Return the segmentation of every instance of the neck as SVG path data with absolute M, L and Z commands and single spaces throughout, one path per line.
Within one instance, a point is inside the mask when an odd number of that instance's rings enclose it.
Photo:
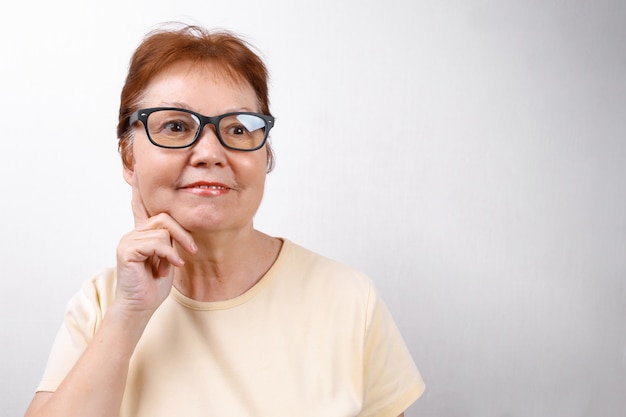
M 223 234 L 219 236 L 193 236 L 199 249 L 195 255 L 189 255 L 179 247 L 179 251 L 185 262 L 184 266 L 176 270 L 174 285 L 181 293 L 190 298 L 200 301 L 222 301 L 236 297 L 244 293 L 259 281 L 271 267 L 278 255 L 281 245 L 281 241 L 264 234 L 256 230 L 252 229 L 246 232 L 241 231 L 227 236 Z

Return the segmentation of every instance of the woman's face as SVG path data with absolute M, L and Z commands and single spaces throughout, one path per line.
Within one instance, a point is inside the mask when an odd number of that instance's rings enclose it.
M 191 148 L 175 149 L 160 148 L 150 142 L 142 125 L 136 124 L 133 146 L 134 164 L 132 170 L 125 170 L 124 176 L 129 185 L 135 183 L 143 200 L 147 213 L 151 216 L 164 212 L 170 215 L 188 231 L 199 232 L 239 231 L 246 228 L 252 228 L 252 219 L 260 204 L 263 194 L 267 163 L 267 153 L 265 147 L 257 151 L 247 152 L 227 150 L 220 143 L 211 124 L 204 128 L 198 141 Z M 257 98 L 251 86 L 246 83 L 236 83 L 212 70 L 211 66 L 185 62 L 171 66 L 155 77 L 148 86 L 141 103 L 141 108 L 160 107 L 178 107 L 192 110 L 207 116 L 214 116 L 230 112 L 241 111 L 259 112 Z

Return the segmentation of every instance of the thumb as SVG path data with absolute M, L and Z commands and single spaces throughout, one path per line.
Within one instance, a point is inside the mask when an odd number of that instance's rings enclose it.
M 140 190 L 136 170 L 132 173 L 132 196 L 131 203 L 134 221 L 136 227 L 146 222 L 150 216 L 146 210 Z

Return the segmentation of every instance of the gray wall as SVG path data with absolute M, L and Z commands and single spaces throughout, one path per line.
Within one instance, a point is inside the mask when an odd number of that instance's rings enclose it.
M 130 53 L 145 32 L 160 21 L 181 20 L 239 31 L 262 51 L 272 74 L 272 104 L 278 122 L 272 140 L 278 155 L 278 167 L 269 177 L 265 201 L 257 217 L 257 227 L 271 234 L 284 236 L 324 254 L 359 267 L 373 277 L 387 301 L 426 380 L 427 391 L 406 416 L 454 417 L 623 416 L 626 408 L 626 3 L 622 1 L 469 1 L 353 0 L 204 2 L 199 0 L 157 1 L 47 1 L 15 2 L 0 26 L 0 78 L 2 129 L 0 160 L 3 201 L 0 221 L 4 295 L 0 308 L 1 353 L 0 408 L 6 416 L 22 415 L 41 375 L 67 300 L 91 274 L 113 263 L 117 241 L 132 225 L 129 189 L 122 180 L 115 138 L 117 102 Z

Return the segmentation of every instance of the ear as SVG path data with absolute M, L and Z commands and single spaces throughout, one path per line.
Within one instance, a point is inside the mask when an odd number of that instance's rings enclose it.
M 133 178 L 134 172 L 132 169 L 125 167 L 123 169 L 123 175 L 124 179 L 127 183 L 128 184 L 132 186 L 133 182 Z

